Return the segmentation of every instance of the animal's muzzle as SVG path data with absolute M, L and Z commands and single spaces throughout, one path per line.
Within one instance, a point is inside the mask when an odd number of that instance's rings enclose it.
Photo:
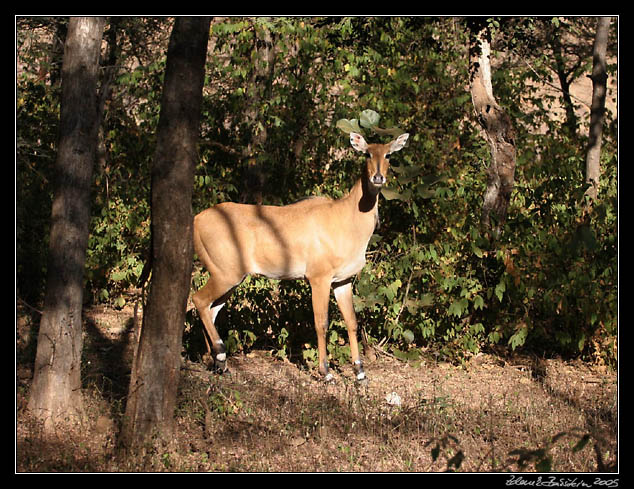
M 379 173 L 377 173 L 371 177 L 371 180 L 372 184 L 378 187 L 384 185 L 386 181 L 386 180 L 385 176 Z

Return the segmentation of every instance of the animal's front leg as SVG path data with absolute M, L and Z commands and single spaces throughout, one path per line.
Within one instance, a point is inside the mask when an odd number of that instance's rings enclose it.
M 319 357 L 319 371 L 326 381 L 330 381 L 333 377 L 329 370 L 326 345 L 326 334 L 328 327 L 328 311 L 330 288 L 330 279 L 320 278 L 310 280 L 312 295 L 312 302 L 315 327 L 317 338 Z

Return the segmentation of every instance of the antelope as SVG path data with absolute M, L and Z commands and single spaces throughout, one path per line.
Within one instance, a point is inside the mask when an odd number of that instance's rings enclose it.
M 249 275 L 259 275 L 274 279 L 307 279 L 311 288 L 314 323 L 318 344 L 319 372 L 325 381 L 332 380 L 327 358 L 326 337 L 330 288 L 333 288 L 337 304 L 346 324 L 353 366 L 358 382 L 366 379 L 357 341 L 357 322 L 352 299 L 352 279 L 364 267 L 366 248 L 378 221 L 378 194 L 385 183 L 389 165 L 388 156 L 403 148 L 410 134 L 404 133 L 388 144 L 368 144 L 359 133 L 350 133 L 350 142 L 353 148 L 368 155 L 361 176 L 346 196 L 336 200 L 324 197 L 313 197 L 285 206 L 252 205 L 227 202 L 216 205 L 201 212 L 194 219 L 194 245 L 197 256 L 211 276 L 205 285 L 193 295 L 193 301 L 204 324 L 207 349 L 219 374 L 226 371 L 226 350 L 215 326 L 216 317 L 235 288 Z

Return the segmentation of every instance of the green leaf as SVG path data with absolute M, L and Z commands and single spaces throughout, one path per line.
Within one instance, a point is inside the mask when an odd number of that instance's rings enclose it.
M 370 109 L 367 109 L 360 113 L 360 125 L 366 128 L 370 128 L 378 125 L 378 120 L 379 122 L 380 117 L 378 113 Z
M 355 132 L 360 134 L 364 134 L 362 130 L 359 126 L 358 119 L 352 119 L 351 120 L 345 119 L 341 119 L 337 121 L 336 126 L 338 128 L 345 133 L 350 134 L 348 133 Z
M 495 289 L 495 293 L 499 301 L 502 302 L 503 295 L 506 290 L 506 284 L 504 280 L 501 280 L 497 285 Z
M 122 271 L 113 272 L 111 275 L 111 279 L 116 282 L 122 281 L 126 279 L 128 273 L 124 270 L 120 270 Z
M 468 300 L 464 298 L 453 302 L 448 309 L 448 313 L 457 317 L 460 317 L 468 307 Z
M 402 332 L 402 336 L 405 342 L 408 344 L 412 343 L 414 340 L 414 334 L 411 330 L 407 329 Z
M 483 252 L 473 241 L 471 244 L 472 250 L 474 253 L 478 258 L 482 258 L 483 256 Z
M 514 351 L 518 346 L 524 345 L 528 332 L 528 327 L 524 323 L 509 339 L 508 345 L 509 344 Z
M 398 182 L 404 185 L 412 182 L 422 175 L 423 169 L 422 167 L 414 165 L 403 165 L 399 166 L 394 166 L 390 169 L 397 175 Z
M 403 351 L 397 348 L 393 348 L 392 351 L 393 355 L 400 360 L 405 361 L 417 361 L 420 357 L 420 351 L 416 348 L 405 351 Z
M 434 189 L 430 188 L 427 184 L 422 184 L 417 187 L 417 192 L 420 197 L 424 199 L 427 199 L 435 197 L 436 193 Z
M 389 201 L 392 200 L 405 200 L 404 195 L 396 191 L 386 187 L 385 187 L 381 189 L 381 193 L 385 199 Z

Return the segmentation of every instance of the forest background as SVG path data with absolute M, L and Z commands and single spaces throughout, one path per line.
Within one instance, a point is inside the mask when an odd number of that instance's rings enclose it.
M 611 22 L 608 49 L 609 87 L 601 153 L 601 176 L 597 200 L 588 205 L 585 165 L 588 143 L 590 91 L 574 89 L 589 82 L 596 18 L 491 18 L 493 93 L 514 124 L 517 155 L 515 182 L 504 227 L 494 238 L 481 229 L 481 214 L 490 150 L 474 115 L 469 86 L 468 30 L 464 19 L 447 17 L 305 18 L 213 18 L 206 62 L 199 155 L 192 206 L 195 213 L 222 201 L 284 205 L 310 195 L 344 196 L 359 174 L 359 159 L 349 148 L 348 137 L 336 126 L 340 119 L 357 119 L 372 141 L 384 141 L 368 130 L 361 113 L 378 115 L 381 128 L 398 127 L 411 133 L 409 145 L 392 160 L 392 172 L 381 202 L 381 220 L 369 247 L 368 263 L 355 282 L 355 305 L 365 341 L 413 363 L 425 353 L 459 363 L 485 350 L 505 348 L 572 357 L 616 367 L 618 321 L 618 227 L 617 22 Z M 100 75 L 101 126 L 92 197 L 92 215 L 85 273 L 85 301 L 121 308 L 139 297 L 139 283 L 150 252 L 150 167 L 155 146 L 167 45 L 173 18 L 112 17 L 105 28 Z M 16 292 L 19 304 L 39 310 L 44 294 L 61 91 L 60 73 L 67 18 L 18 18 L 17 23 L 16 133 Z M 219 319 L 219 329 L 231 352 L 264 345 L 278 355 L 314 365 L 316 350 L 306 283 L 278 282 L 252 277 L 240 287 Z M 329 352 L 334 364 L 348 362 L 343 323 L 334 314 L 328 334 Z M 183 346 L 193 356 L 202 351 L 202 337 L 195 311 L 189 310 Z M 206 273 L 197 265 L 191 280 L 195 289 L 204 283 Z

